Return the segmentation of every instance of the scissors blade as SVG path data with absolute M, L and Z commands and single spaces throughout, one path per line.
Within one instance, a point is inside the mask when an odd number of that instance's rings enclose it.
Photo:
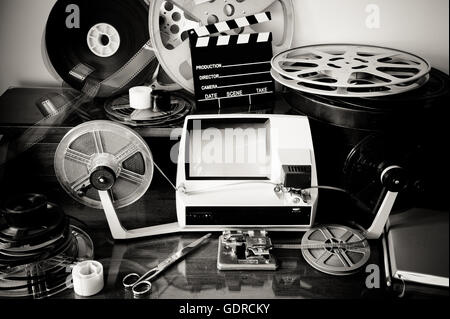
M 161 272 L 168 267 L 197 248 L 207 239 L 213 234 L 210 233 L 206 235 L 195 241 L 184 247 L 180 250 L 171 256 L 166 259 L 162 262 L 156 267 L 157 271 L 146 280 L 150 280 Z

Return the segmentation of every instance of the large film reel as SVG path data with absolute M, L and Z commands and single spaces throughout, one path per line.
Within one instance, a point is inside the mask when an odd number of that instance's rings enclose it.
M 149 11 L 150 31 L 150 38 L 160 64 L 171 78 L 189 92 L 194 93 L 194 88 L 187 30 L 200 26 L 237 18 L 266 11 L 270 11 L 272 15 L 272 21 L 263 24 L 236 30 L 238 33 L 272 31 L 274 38 L 274 54 L 289 49 L 292 43 L 294 31 L 294 10 L 292 0 L 243 0 L 215 1 L 173 0 L 156 0 L 151 2 Z
M 341 97 L 354 97 L 365 98 L 394 95 L 408 92 L 420 88 L 429 80 L 429 76 L 427 75 L 415 82 L 410 82 L 406 84 L 402 85 L 385 86 L 372 88 L 373 87 L 351 89 L 351 88 L 330 86 L 310 85 L 299 80 L 283 76 L 272 69 L 271 72 L 272 77 L 279 83 L 287 87 L 295 90 L 318 95 Z
M 120 124 L 108 121 L 92 121 L 73 128 L 61 141 L 56 151 L 54 164 L 56 175 L 60 183 L 69 195 L 82 204 L 99 209 L 103 208 L 98 190 L 108 191 L 116 209 L 130 205 L 142 197 L 150 185 L 153 175 L 153 160 L 151 152 L 144 140 L 132 130 Z
M 45 34 L 45 52 L 52 66 L 61 78 L 72 87 L 81 91 L 85 83 L 87 77 L 102 85 L 97 96 L 102 97 L 118 94 L 125 91 L 130 87 L 142 83 L 154 73 L 158 65 L 158 63 L 152 51 L 144 47 L 149 42 L 148 25 L 148 7 L 143 0 L 98 0 L 94 1 L 84 0 L 58 0 L 52 9 L 47 22 Z
M 339 44 L 329 44 L 300 47 L 280 53 L 272 59 L 272 76 L 280 83 L 288 87 L 305 92 L 321 95 L 355 97 L 368 97 L 398 94 L 419 88 L 428 81 L 431 68 L 430 64 L 422 58 L 406 52 L 387 48 L 363 45 Z

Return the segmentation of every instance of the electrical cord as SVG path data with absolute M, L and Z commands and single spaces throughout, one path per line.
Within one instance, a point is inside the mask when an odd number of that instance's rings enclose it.
M 308 190 L 316 189 L 320 189 L 327 190 L 335 191 L 347 194 L 358 206 L 362 208 L 368 212 L 372 211 L 371 210 L 367 205 L 356 196 L 349 191 L 343 188 L 331 186 L 319 185 L 321 186 L 312 186 L 301 190 L 302 193 Z

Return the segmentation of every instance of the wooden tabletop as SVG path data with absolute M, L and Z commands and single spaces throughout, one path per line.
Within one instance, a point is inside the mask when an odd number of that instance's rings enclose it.
M 275 271 L 219 271 L 217 267 L 218 233 L 213 233 L 211 239 L 201 247 L 185 258 L 162 273 L 153 283 L 153 291 L 147 298 L 173 298 L 188 299 L 197 298 L 244 299 L 285 298 L 360 298 L 385 297 L 385 293 L 382 251 L 380 241 L 371 242 L 371 255 L 368 265 L 376 265 L 380 271 L 380 289 L 367 289 L 365 267 L 355 274 L 347 276 L 334 276 L 325 274 L 314 269 L 303 258 L 300 251 L 292 250 L 273 250 L 280 267 Z M 130 272 L 143 273 L 174 253 L 182 247 L 203 235 L 199 233 L 180 233 L 127 241 L 114 241 L 111 237 L 103 211 L 89 208 L 70 198 L 58 184 L 54 175 L 53 163 L 54 153 L 60 139 L 71 126 L 58 127 L 48 134 L 45 140 L 17 158 L 0 168 L 0 201 L 23 192 L 44 193 L 53 202 L 62 206 L 66 214 L 78 218 L 86 224 L 86 230 L 93 240 L 95 252 L 95 259 L 104 265 L 105 287 L 99 294 L 90 298 L 134 298 L 131 294 L 122 287 L 122 278 Z M 175 194 L 166 181 L 159 174 L 155 174 L 149 190 L 143 198 L 134 204 L 118 211 L 121 222 L 127 228 L 143 227 L 176 221 Z M 144 135 L 156 161 L 173 181 L 176 176 L 176 163 L 170 162 L 170 152 L 176 141 L 170 139 L 166 131 L 152 128 L 147 130 Z M 328 206 L 319 206 L 317 223 L 345 220 L 345 209 L 340 199 L 327 200 L 321 193 L 321 203 L 328 203 Z M 270 235 L 274 243 L 300 242 L 303 233 L 278 233 Z M 22 130 L 30 124 L 12 121 L 13 115 L 9 112 L 10 119 L 3 117 L 2 131 L 8 133 L 12 130 Z M 19 90 L 14 96 L 4 95 L 1 100 L 2 109 L 10 108 L 23 93 Z M 43 91 L 30 90 L 32 98 L 27 98 L 28 108 L 34 108 L 34 96 L 41 96 Z M 52 298 L 79 299 L 70 289 Z M 325 215 L 334 217 L 326 220 Z
M 154 280 L 152 293 L 143 298 L 158 299 L 261 299 L 284 298 L 364 298 L 384 296 L 384 277 L 380 278 L 382 289 L 368 289 L 365 282 L 368 275 L 363 267 L 358 273 L 347 276 L 334 276 L 325 274 L 314 269 L 303 258 L 300 251 L 279 249 L 273 251 L 280 267 L 275 271 L 218 271 L 217 265 L 218 237 L 221 233 L 213 233 L 210 239 L 196 250 L 180 261 L 169 268 Z M 178 233 L 125 241 L 114 241 L 109 231 L 104 214 L 101 210 L 90 209 L 75 202 L 56 188 L 49 189 L 47 193 L 51 199 L 58 198 L 66 213 L 84 221 L 89 228 L 84 227 L 93 240 L 95 259 L 104 265 L 105 286 L 101 293 L 91 298 L 133 299 L 133 295 L 122 287 L 122 278 L 133 271 L 141 275 L 186 245 L 203 236 L 205 233 Z M 119 211 L 121 222 L 129 228 L 146 226 L 154 223 L 154 215 L 163 212 L 169 222 L 175 213 L 175 201 L 169 188 L 158 184 L 143 198 L 142 202 Z M 304 233 L 272 233 L 271 238 L 274 243 L 299 243 Z M 368 264 L 375 264 L 379 266 L 383 277 L 383 261 L 379 242 L 375 241 L 371 243 L 371 256 Z M 82 298 L 68 290 L 53 298 L 76 299 Z

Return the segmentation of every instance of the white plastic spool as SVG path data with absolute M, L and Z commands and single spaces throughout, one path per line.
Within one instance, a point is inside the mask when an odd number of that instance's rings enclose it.
M 105 23 L 100 23 L 93 26 L 89 31 L 87 35 L 87 42 L 88 46 L 92 53 L 100 57 L 104 58 L 113 56 L 118 50 L 120 46 L 120 36 L 118 32 L 112 25 Z
M 104 288 L 103 268 L 102 264 L 96 261 L 85 261 L 78 264 L 74 267 L 72 271 L 73 285 L 75 293 L 80 296 L 87 297 L 92 296 L 100 292 Z
M 129 90 L 129 99 L 130 107 L 137 110 L 143 110 L 150 109 L 151 107 L 151 99 L 152 89 L 151 87 L 143 86 L 136 86 L 138 87 L 134 87 Z

